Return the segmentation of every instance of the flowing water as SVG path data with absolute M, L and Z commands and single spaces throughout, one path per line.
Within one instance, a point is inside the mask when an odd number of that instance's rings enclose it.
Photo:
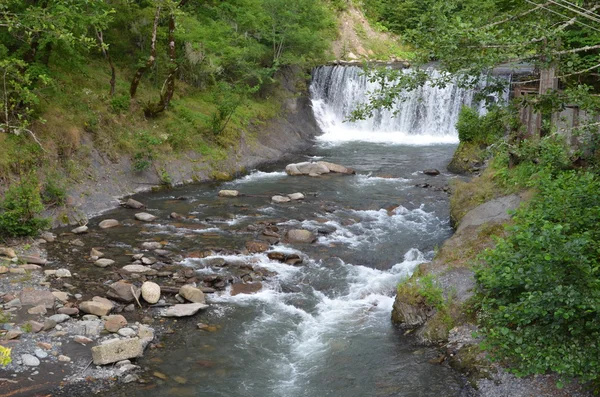
M 289 176 L 284 173 L 285 164 L 275 164 L 223 185 L 205 184 L 137 196 L 158 219 L 151 225 L 132 221 L 132 210 L 118 209 L 101 217 L 126 220 L 123 227 L 96 232 L 89 245 L 103 247 L 106 254 L 123 266 L 131 261 L 126 254 L 146 240 L 166 240 L 168 249 L 182 254 L 184 265 L 194 270 L 198 278 L 229 273 L 235 266 L 250 264 L 272 272 L 258 293 L 231 296 L 229 288 L 207 296 L 211 307 L 193 318 L 177 321 L 176 333 L 164 339 L 165 348 L 147 352 L 140 365 L 167 375 L 167 380 L 153 379 L 151 384 L 110 391 L 107 395 L 147 396 L 286 396 L 292 397 L 351 396 L 461 396 L 461 382 L 449 368 L 428 362 L 437 355 L 437 350 L 412 346 L 409 339 L 391 325 L 390 317 L 396 284 L 411 273 L 416 265 L 432 258 L 435 248 L 452 234 L 448 219 L 448 196 L 442 189 L 451 177 L 444 170 L 455 148 L 456 136 L 453 126 L 462 103 L 470 104 L 472 94 L 451 86 L 443 91 L 427 87 L 417 93 L 413 102 L 402 105 L 404 114 L 394 120 L 382 113 L 374 119 L 351 125 L 343 122 L 353 102 L 365 95 L 368 85 L 355 68 L 323 67 L 314 72 L 312 91 L 315 114 L 324 132 L 311 150 L 291 161 L 325 160 L 355 168 L 357 175 Z M 298 254 L 305 262 L 297 267 L 271 260 L 264 254 L 242 254 L 245 242 L 262 238 L 265 225 L 280 234 L 291 228 L 307 228 L 319 236 L 315 244 L 289 244 L 283 239 L 270 250 Z M 284 204 L 271 204 L 270 195 L 305 192 L 306 200 Z M 219 189 L 237 189 L 247 196 L 235 198 L 217 198 Z M 421 173 L 425 168 L 438 168 L 443 174 L 432 178 Z M 212 256 L 195 259 L 191 252 L 214 250 Z M 183 221 L 168 218 L 172 211 L 191 216 Z M 215 333 L 196 329 L 197 322 L 209 324 Z M 430 188 L 414 186 L 428 182 Z M 223 258 L 228 266 L 214 259 Z

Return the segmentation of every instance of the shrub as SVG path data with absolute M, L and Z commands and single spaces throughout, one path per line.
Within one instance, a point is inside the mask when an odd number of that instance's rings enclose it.
M 517 375 L 540 374 L 552 370 L 564 378 L 578 377 L 585 381 L 598 379 L 600 374 L 600 225 L 600 179 L 592 173 L 565 171 L 554 177 L 547 173 L 538 180 L 538 194 L 527 208 L 520 209 L 514 218 L 514 225 L 508 228 L 509 236 L 498 240 L 495 249 L 485 251 L 482 257 L 483 263 L 476 271 L 481 305 L 480 322 L 486 338 L 485 346 L 498 358 L 507 358 Z
M 0 346 L 0 366 L 6 366 L 11 363 L 11 349 L 6 347 Z
M 27 176 L 18 183 L 11 185 L 6 192 L 4 200 L 0 204 L 0 235 L 4 235 L 13 237 L 22 236 L 29 236 L 36 235 L 39 231 L 48 227 L 50 222 L 47 218 L 41 218 L 37 216 L 45 209 L 41 199 L 39 185 L 37 179 L 33 176 Z
M 463 106 L 459 114 L 459 118 L 456 125 L 460 142 L 472 142 L 487 145 L 491 144 L 504 135 L 505 130 L 504 119 L 504 111 L 498 107 L 493 107 L 484 115 L 479 115 L 478 111 L 468 106 Z
M 61 206 L 65 205 L 67 200 L 67 194 L 66 189 L 63 183 L 59 181 L 57 174 L 49 176 L 44 185 L 41 195 L 44 204 L 48 205 L 52 205 Z

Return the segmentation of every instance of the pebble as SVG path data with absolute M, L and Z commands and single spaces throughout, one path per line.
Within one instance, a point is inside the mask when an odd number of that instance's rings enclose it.
M 118 330 L 118 335 L 125 337 L 132 337 L 136 335 L 136 331 L 131 328 L 126 327 Z
M 88 227 L 86 226 L 81 226 L 71 230 L 72 233 L 76 234 L 80 234 L 87 233 L 88 231 Z
M 70 319 L 70 316 L 67 314 L 56 314 L 49 317 L 47 318 L 50 320 L 52 320 L 56 322 L 56 324 L 59 324 L 66 321 Z
M 28 314 L 34 314 L 32 315 L 38 314 L 42 314 L 42 315 L 47 313 L 46 307 L 43 305 L 37 305 L 39 306 L 35 306 L 27 310 Z
M 39 366 L 40 364 L 40 360 L 36 357 L 30 354 L 24 354 L 22 355 L 21 356 L 22 364 L 26 366 Z
M 39 358 L 40 359 L 44 359 L 48 357 L 48 353 L 41 349 L 36 349 L 34 352 L 35 356 Z
M 54 275 L 58 278 L 68 278 L 72 277 L 71 273 L 68 269 L 60 268 L 62 269 L 57 269 Z
M 63 355 L 59 355 L 58 357 L 58 361 L 65 362 L 70 362 L 71 360 L 71 358 L 67 356 Z
M 74 338 L 74 341 L 83 345 L 86 345 L 93 342 L 93 340 L 84 336 L 80 335 L 76 335 Z

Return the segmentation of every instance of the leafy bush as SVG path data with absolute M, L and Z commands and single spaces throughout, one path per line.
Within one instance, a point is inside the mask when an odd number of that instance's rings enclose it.
M 110 101 L 110 104 L 114 112 L 118 114 L 127 112 L 129 110 L 130 104 L 130 97 L 127 95 L 121 95 L 113 97 Z
M 11 185 L 6 192 L 4 199 L 0 204 L 0 235 L 15 237 L 18 236 L 29 236 L 36 235 L 39 231 L 48 227 L 51 222 L 46 218 L 37 217 L 44 208 L 41 198 L 39 186 L 37 179 L 33 176 L 28 176 L 16 184 Z
M 477 269 L 476 276 L 480 289 L 481 312 L 480 319 L 483 331 L 487 338 L 485 345 L 497 358 L 507 358 L 517 375 L 537 374 L 554 371 L 563 377 L 578 377 L 585 381 L 598 379 L 600 375 L 600 225 L 600 179 L 592 173 L 565 171 L 554 177 L 547 172 L 538 179 L 539 192 L 527 208 L 519 210 L 514 218 L 514 225 L 508 228 L 509 236 L 498 241 L 495 249 L 485 251 L 482 257 L 484 264 Z
M 67 193 L 64 184 L 60 182 L 57 175 L 50 175 L 46 181 L 42 190 L 41 195 L 44 204 L 48 205 L 52 205 L 61 206 L 66 204 L 67 198 Z
M 6 347 L 0 346 L 0 366 L 6 366 L 11 363 L 11 349 Z
M 458 133 L 460 142 L 471 142 L 489 145 L 504 135 L 505 129 L 504 120 L 504 111 L 498 107 L 493 107 L 484 115 L 479 115 L 478 111 L 468 106 L 463 106 L 459 114 L 459 118 L 456 126 Z

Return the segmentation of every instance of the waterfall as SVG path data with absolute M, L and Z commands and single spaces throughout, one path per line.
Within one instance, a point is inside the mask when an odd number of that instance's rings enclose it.
M 455 127 L 460 110 L 463 105 L 480 107 L 473 100 L 475 91 L 458 87 L 454 84 L 449 84 L 442 88 L 427 85 L 406 93 L 406 100 L 395 103 L 392 110 L 379 110 L 369 119 L 353 122 L 346 121 L 355 106 L 367 100 L 368 94 L 379 87 L 378 83 L 370 82 L 362 69 L 355 66 L 322 66 L 314 69 L 310 90 L 315 117 L 324 134 L 318 138 L 324 142 L 363 141 L 385 143 L 418 145 L 442 143 L 458 143 L 458 137 Z M 427 70 L 434 78 L 440 75 L 434 68 Z

